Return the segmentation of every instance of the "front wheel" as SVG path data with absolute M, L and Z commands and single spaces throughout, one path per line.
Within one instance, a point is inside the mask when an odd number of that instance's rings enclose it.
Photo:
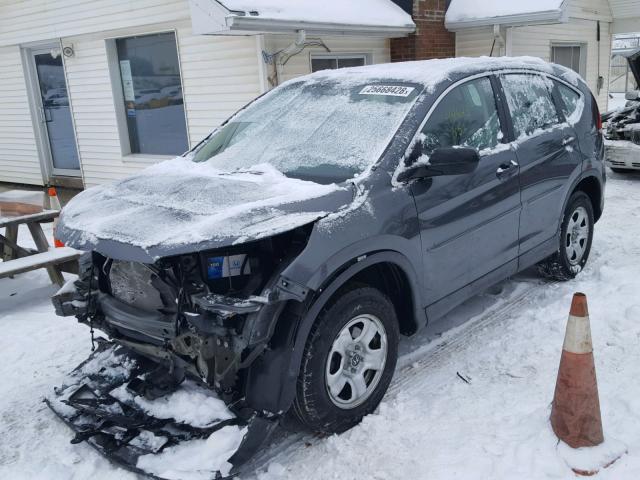
M 558 251 L 538 264 L 539 272 L 545 276 L 558 280 L 569 280 L 573 278 L 582 270 L 588 259 L 592 243 L 594 227 L 594 217 L 592 204 L 588 196 L 582 190 L 573 193 L 569 200 L 563 216 L 559 240 Z
M 363 286 L 344 291 L 321 312 L 313 326 L 306 344 L 297 385 L 296 397 L 292 412 L 303 425 L 316 432 L 323 433 L 340 433 L 355 425 L 366 415 L 374 411 L 382 399 L 390 383 L 397 362 L 398 324 L 393 305 L 386 295 L 373 288 Z

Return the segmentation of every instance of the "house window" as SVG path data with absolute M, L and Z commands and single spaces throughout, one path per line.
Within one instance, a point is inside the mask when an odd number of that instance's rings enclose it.
M 354 55 L 349 55 L 345 54 L 345 55 L 330 56 L 332 55 L 312 56 L 311 59 L 311 71 L 314 72 L 321 70 L 332 69 L 336 69 L 350 67 L 362 66 L 366 64 L 366 55 L 362 54 Z
M 551 61 L 564 66 L 573 70 L 585 78 L 586 72 L 586 45 L 577 44 L 573 45 L 564 44 L 562 45 L 552 45 L 551 50 Z
M 136 154 L 177 155 L 186 151 L 188 146 L 181 80 L 175 35 L 174 33 L 156 34 L 117 39 L 115 43 L 124 105 L 129 142 L 130 152 Z

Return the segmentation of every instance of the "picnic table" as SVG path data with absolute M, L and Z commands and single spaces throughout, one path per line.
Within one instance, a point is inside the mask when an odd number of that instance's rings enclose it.
M 0 278 L 11 277 L 18 274 L 37 269 L 46 268 L 52 282 L 61 286 L 65 283 L 62 271 L 74 272 L 76 261 L 82 252 L 66 247 L 52 249 L 42 229 L 42 223 L 51 222 L 59 216 L 59 210 L 46 207 L 46 198 L 43 192 L 33 192 L 18 190 L 10 190 L 0 193 L 0 228 L 4 227 L 4 234 L 0 233 L 0 256 L 3 260 L 0 264 Z M 18 244 L 19 225 L 26 225 L 37 249 L 23 247 Z

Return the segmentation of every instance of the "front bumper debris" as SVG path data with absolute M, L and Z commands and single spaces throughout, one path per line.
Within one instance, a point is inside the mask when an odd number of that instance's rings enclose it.
M 234 416 L 209 422 L 204 426 L 196 426 L 170 418 L 160 418 L 151 414 L 134 401 L 135 396 L 153 390 L 152 399 L 172 393 L 180 388 L 181 379 L 178 375 L 174 381 L 166 378 L 149 388 L 150 379 L 157 375 L 157 364 L 121 346 L 99 338 L 98 346 L 88 359 L 73 370 L 61 387 L 54 389 L 54 394 L 44 400 L 47 404 L 76 434 L 71 443 L 87 442 L 111 461 L 129 470 L 155 478 L 164 478 L 156 471 L 149 471 L 145 466 L 150 455 L 158 455 L 167 449 L 196 440 L 215 440 L 216 433 L 226 429 L 238 429 L 239 447 L 219 462 L 227 468 L 211 471 L 211 479 L 219 479 L 236 474 L 240 466 L 254 454 L 277 425 L 278 417 L 268 418 L 253 411 L 233 411 Z M 146 457 L 142 463 L 140 457 Z

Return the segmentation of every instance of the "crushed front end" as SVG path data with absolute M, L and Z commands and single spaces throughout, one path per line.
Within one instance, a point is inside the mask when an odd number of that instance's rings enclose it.
M 72 372 L 67 382 L 47 400 L 50 407 L 77 432 L 75 442 L 86 440 L 113 461 L 130 469 L 161 478 L 180 478 L 169 474 L 165 477 L 162 470 L 145 468 L 149 457 L 173 451 L 186 442 L 209 441 L 222 432 L 235 449 L 223 451 L 231 468 L 217 468 L 211 471 L 211 479 L 235 472 L 260 446 L 276 426 L 283 412 L 264 409 L 247 401 L 246 390 L 251 365 L 268 349 L 277 319 L 292 300 L 301 305 L 307 292 L 284 280 L 279 273 L 306 244 L 311 227 L 306 227 L 252 243 L 160 259 L 154 265 L 115 259 L 94 251 L 81 257 L 79 279 L 63 288 L 52 298 L 57 315 L 74 316 L 91 329 L 91 339 L 98 346 L 90 358 Z M 158 417 L 149 406 L 158 401 L 166 402 L 195 383 L 221 401 L 232 415 L 195 426 L 175 418 Z M 229 438 L 229 432 L 238 428 L 244 433 L 236 446 Z M 94 330 L 103 332 L 110 338 L 94 340 Z

